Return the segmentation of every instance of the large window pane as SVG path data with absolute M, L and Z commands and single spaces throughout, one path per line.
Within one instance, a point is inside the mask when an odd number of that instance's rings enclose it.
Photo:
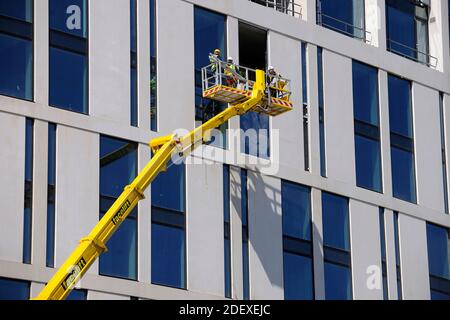
M 2 0 L 0 3 L 0 15 L 1 15 L 21 20 L 25 21 L 30 22 L 32 21 L 33 13 L 33 5 L 32 0 Z
M 165 172 L 162 172 L 153 182 L 151 186 L 152 198 L 152 205 L 157 207 L 174 210 L 180 212 L 185 212 L 185 166 L 181 164 L 173 164 L 172 162 L 167 165 L 171 168 Z
M 50 16 L 50 29 L 56 30 L 76 36 L 86 38 L 87 36 L 87 0 L 49 0 Z
M 196 7 L 195 12 L 194 26 L 195 30 L 195 71 L 196 117 L 196 121 L 199 125 L 205 122 L 225 109 L 227 104 L 202 98 L 201 68 L 210 64 L 209 58 L 209 54 L 213 52 L 216 48 L 220 49 L 222 53 L 222 60 L 225 60 L 224 56 L 227 54 L 226 45 L 226 16 L 204 9 Z M 226 130 L 229 124 L 225 123 L 219 128 L 222 132 L 222 141 L 212 141 L 211 144 L 218 147 L 226 148 Z
M 379 141 L 372 140 L 359 135 L 355 135 L 356 172 L 357 185 L 368 189 L 380 192 L 382 191 L 381 184 L 381 166 L 380 143 Z
M 348 208 L 348 199 L 335 195 L 324 192 L 322 192 L 322 209 L 323 229 L 324 245 L 327 246 L 347 251 L 350 251 L 349 225 Z
M 30 286 L 28 282 L 15 280 L 6 279 L 0 278 L 0 300 L 28 300 L 29 296 Z
M 152 226 L 151 236 L 152 240 L 152 283 L 164 285 L 179 288 L 185 288 L 185 232 L 181 229 L 153 223 Z
M 32 100 L 33 64 L 33 45 L 31 41 L 20 38 L 2 34 L 0 29 L 0 69 L 3 76 L 0 77 L 0 94 L 28 100 Z
M 325 296 L 326 300 L 349 300 L 352 298 L 351 277 L 351 273 L 349 268 L 330 263 L 325 263 L 324 267 L 325 275 Z
M 353 62 L 352 68 L 353 80 L 353 93 L 354 115 L 354 119 L 361 121 L 377 126 L 379 125 L 378 108 L 378 71 L 377 69 L 358 62 Z
M 313 270 L 312 259 L 304 256 L 292 254 L 284 251 L 284 259 L 283 263 L 284 271 L 284 298 L 287 300 L 312 300 L 314 296 L 313 289 Z
M 75 112 L 88 114 L 88 72 L 87 15 L 87 4 L 86 0 L 49 0 L 50 29 L 49 78 L 50 82 L 49 103 L 52 106 Z
M 285 181 L 282 181 L 282 205 L 283 227 L 283 235 L 305 240 L 311 240 L 311 219 L 310 196 L 310 189 L 307 187 Z
M 133 181 L 137 174 L 137 144 L 113 138 L 102 136 L 100 140 L 100 217 L 101 219 L 110 207 L 123 191 L 124 187 Z M 108 251 L 100 257 L 100 274 L 110 276 L 132 279 L 137 279 L 137 230 L 136 213 L 137 209 L 133 209 L 135 210 L 125 219 L 120 228 L 110 239 L 108 245 Z
M 413 48 L 415 48 L 415 36 L 414 9 L 414 5 L 410 1 L 386 0 L 387 7 L 386 10 L 387 18 L 388 48 L 390 48 L 394 51 L 405 55 L 414 57 L 414 53 Z
M 179 288 L 186 288 L 186 271 L 185 214 L 185 168 L 184 164 L 177 165 L 169 163 L 167 171 L 159 175 L 157 179 L 152 183 L 152 232 L 151 230 L 152 262 L 151 275 L 152 283 L 162 285 Z
M 75 289 L 73 290 L 72 290 L 66 299 L 67 300 L 87 300 L 87 291 L 85 290 Z
M 427 234 L 428 252 L 429 270 L 430 274 L 436 276 L 448 279 L 450 280 L 449 259 L 448 230 L 444 228 L 433 224 L 427 223 Z
M 338 1 L 332 0 L 317 0 L 318 6 L 318 11 L 319 15 L 318 18 L 319 23 L 328 28 L 344 34 L 364 39 L 365 35 L 364 29 L 365 27 L 365 21 L 364 0 L 342 0 Z
M 87 113 L 87 95 L 86 91 L 87 75 L 87 61 L 86 56 L 56 48 L 50 48 L 50 77 L 51 81 L 50 90 L 50 105 L 81 113 Z
M 399 148 L 391 147 L 392 178 L 393 188 L 394 197 L 407 201 L 415 203 L 416 201 L 415 179 L 415 175 L 414 156 L 411 152 L 405 151 Z
M 413 137 L 413 128 L 411 100 L 411 83 L 407 80 L 401 79 L 395 76 L 389 75 L 388 79 L 389 95 L 389 105 L 390 127 L 390 131 L 403 136 L 411 138 Z

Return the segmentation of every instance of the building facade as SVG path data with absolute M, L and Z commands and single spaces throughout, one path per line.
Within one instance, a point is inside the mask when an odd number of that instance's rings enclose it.
M 217 48 L 243 67 L 265 69 L 270 65 L 291 81 L 293 111 L 275 118 L 252 113 L 229 121 L 211 144 L 202 146 L 183 164 L 174 164 L 152 184 L 143 200 L 108 243 L 109 250 L 89 269 L 70 299 L 442 299 L 450 299 L 448 194 L 450 145 L 450 61 L 449 2 L 444 0 L 297 0 L 293 1 L 235 0 L 0 0 L 0 201 L 0 299 L 26 299 L 36 296 L 78 243 L 87 234 L 151 157 L 148 141 L 179 129 L 191 130 L 228 106 L 202 98 L 200 69 L 209 64 L 208 54 Z M 259 129 L 257 140 L 246 139 L 246 129 Z

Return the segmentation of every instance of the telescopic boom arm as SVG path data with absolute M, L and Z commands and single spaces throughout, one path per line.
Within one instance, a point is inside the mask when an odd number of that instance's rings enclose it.
M 264 97 L 266 85 L 264 71 L 256 70 L 256 81 L 253 87 L 251 98 L 245 102 L 231 106 L 199 127 L 182 137 L 172 135 L 152 140 L 150 144 L 154 156 L 130 185 L 126 186 L 123 192 L 86 238 L 81 239 L 79 245 L 57 271 L 35 300 L 63 300 L 69 295 L 77 281 L 82 278 L 92 264 L 102 253 L 107 251 L 106 243 L 118 229 L 140 200 L 144 199 L 144 191 L 160 173 L 164 171 L 173 154 L 177 152 L 182 158 L 186 156 L 205 141 L 210 141 L 211 131 L 235 116 L 245 114 L 261 103 Z

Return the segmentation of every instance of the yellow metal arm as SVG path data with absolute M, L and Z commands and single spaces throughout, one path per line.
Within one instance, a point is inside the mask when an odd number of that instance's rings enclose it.
M 202 143 L 210 139 L 210 132 L 236 115 L 241 115 L 249 111 L 261 102 L 264 97 L 265 85 L 265 75 L 263 71 L 258 70 L 256 76 L 256 82 L 253 88 L 251 99 L 239 104 L 230 107 L 186 135 L 180 138 L 173 135 L 153 140 L 150 145 L 154 153 L 153 157 L 146 166 L 129 186 L 126 186 L 123 192 L 86 238 L 83 238 L 78 246 L 58 270 L 42 291 L 35 299 L 40 300 L 62 300 L 67 297 L 76 283 L 86 272 L 99 255 L 107 250 L 106 243 L 127 217 L 140 200 L 144 198 L 143 192 L 157 176 L 160 172 L 164 171 L 174 152 L 186 156 Z

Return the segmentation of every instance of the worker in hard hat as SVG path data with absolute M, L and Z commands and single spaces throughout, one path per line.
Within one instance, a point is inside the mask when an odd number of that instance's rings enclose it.
M 235 87 L 237 83 L 236 71 L 236 66 L 232 57 L 228 57 L 226 67 L 224 73 L 227 85 L 227 86 L 231 87 Z
M 209 55 L 209 59 L 211 64 L 211 70 L 214 74 L 216 72 L 219 66 L 219 62 L 221 59 L 221 50 L 219 49 L 215 49 L 213 54 L 210 53 Z
M 286 83 L 282 78 L 282 76 L 277 72 L 273 66 L 269 66 L 268 69 L 267 73 L 268 79 L 268 85 L 271 98 L 272 97 L 281 98 L 283 95 L 283 91 L 285 87 Z

